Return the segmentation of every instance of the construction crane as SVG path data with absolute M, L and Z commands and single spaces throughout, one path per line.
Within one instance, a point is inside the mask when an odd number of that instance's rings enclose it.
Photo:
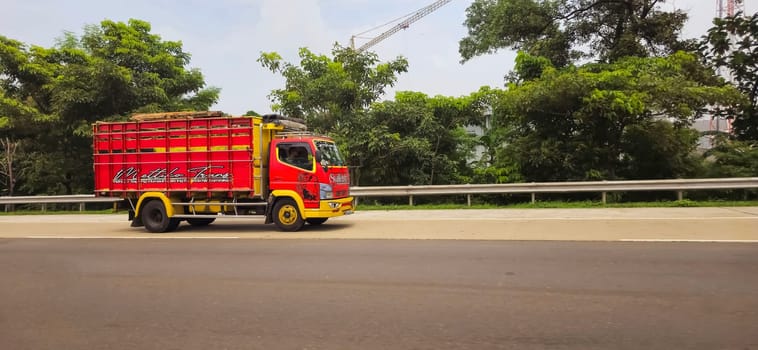
M 377 28 L 375 28 L 352 36 L 350 40 L 350 45 L 352 49 L 362 52 L 400 31 L 406 29 L 413 23 L 450 2 L 453 0 L 438 0 L 431 4 L 418 10 L 412 14 L 408 15 L 406 19 L 394 26 L 388 30 L 373 38 L 369 41 L 356 49 L 355 46 L 355 39 L 359 36 Z

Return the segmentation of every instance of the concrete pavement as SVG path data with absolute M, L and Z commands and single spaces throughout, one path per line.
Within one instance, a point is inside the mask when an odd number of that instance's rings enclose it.
M 184 224 L 175 232 L 157 235 L 148 233 L 141 228 L 130 228 L 125 214 L 113 215 L 82 215 L 0 216 L 0 237 L 117 238 L 239 238 L 262 239 L 421 239 L 484 240 L 554 240 L 577 241 L 700 241 L 748 242 L 758 241 L 758 207 L 725 207 L 721 208 L 637 208 L 587 209 L 515 209 L 359 211 L 354 215 L 331 219 L 324 225 L 317 227 L 306 226 L 303 231 L 296 233 L 279 233 L 273 225 L 262 225 L 262 219 L 220 219 L 209 227 L 195 228 Z

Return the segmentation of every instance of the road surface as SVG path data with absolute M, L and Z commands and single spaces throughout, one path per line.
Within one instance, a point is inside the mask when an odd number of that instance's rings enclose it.
M 758 244 L 711 243 L 537 242 L 426 240 L 251 240 L 1 239 L 0 244 L 0 343 L 3 349 L 539 349 L 758 349 Z
M 363 212 L 295 233 L 281 233 L 257 221 L 220 221 L 204 229 L 182 225 L 177 232 L 153 235 L 127 225 L 124 215 L 0 216 L 0 349 L 536 349 L 758 349 L 758 242 L 758 208 L 660 208 L 656 209 L 487 210 Z

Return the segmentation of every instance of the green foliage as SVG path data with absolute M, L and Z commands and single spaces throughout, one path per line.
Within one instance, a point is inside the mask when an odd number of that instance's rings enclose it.
M 722 69 L 729 73 L 736 87 L 746 95 L 747 102 L 736 108 L 726 110 L 726 115 L 734 118 L 733 126 L 738 137 L 743 140 L 758 140 L 758 13 L 744 18 L 741 13 L 727 18 L 714 18 L 714 25 L 702 39 L 700 50 L 705 62 L 716 69 Z
M 404 205 L 372 203 L 368 204 L 361 201 L 357 208 L 362 211 L 369 210 L 449 210 L 454 209 L 458 210 L 465 209 L 535 209 L 556 208 L 563 209 L 586 208 L 658 208 L 681 207 L 749 207 L 758 205 L 758 201 L 696 201 L 685 199 L 681 201 L 630 202 L 610 203 L 603 204 L 601 201 L 538 201 L 534 203 L 528 202 L 513 202 L 506 204 L 473 203 L 469 206 L 461 201 L 450 203 L 450 201 L 435 200 L 432 204 Z M 478 198 L 480 196 L 475 196 L 474 199 Z
M 475 138 L 466 132 L 463 125 L 472 124 L 482 116 L 475 96 L 455 97 L 436 96 L 432 98 L 420 92 L 398 92 L 394 100 L 374 104 L 368 113 L 366 126 L 350 137 L 356 137 L 355 146 L 351 151 L 351 159 L 361 165 L 360 172 L 363 185 L 448 184 L 468 181 L 470 174 L 468 161 L 475 145 Z
M 697 139 L 697 134 L 686 128 L 708 105 L 734 106 L 741 101 L 739 93 L 729 86 L 703 84 L 701 77 L 707 70 L 698 64 L 694 56 L 680 52 L 665 58 L 626 58 L 612 64 L 589 64 L 582 67 L 570 67 L 558 70 L 546 69 L 539 78 L 519 84 L 511 84 L 494 116 L 504 125 L 511 124 L 514 129 L 505 146 L 508 162 L 514 162 L 526 181 L 556 181 L 618 179 L 666 178 L 691 176 L 698 171 L 697 162 L 692 155 Z
M 401 57 L 389 62 L 380 62 L 374 53 L 357 51 L 335 45 L 331 57 L 315 54 L 306 49 L 300 49 L 300 64 L 286 63 L 277 53 L 262 53 L 258 62 L 286 79 L 285 88 L 274 90 L 271 95 L 278 110 L 288 115 L 305 119 L 310 127 L 318 132 L 327 133 L 341 144 L 343 153 L 352 167 L 354 184 L 371 185 L 445 184 L 471 181 L 472 172 L 469 161 L 476 142 L 475 138 L 464 130 L 465 125 L 482 125 L 484 112 L 491 97 L 487 90 L 463 97 L 428 96 L 418 92 L 398 92 L 393 101 L 377 102 L 383 95 L 386 88 L 394 84 L 399 74 L 407 70 L 407 61 Z
M 185 69 L 191 56 L 182 51 L 181 42 L 162 41 L 160 36 L 150 33 L 150 23 L 133 19 L 126 23 L 106 20 L 97 25 L 87 26 L 80 38 L 71 33 L 65 33 L 54 48 L 30 47 L 20 42 L 0 36 L 0 136 L 6 135 L 22 141 L 21 146 L 26 157 L 21 163 L 20 187 L 26 192 L 36 194 L 75 193 L 87 193 L 92 191 L 92 178 L 90 124 L 96 121 L 119 119 L 131 113 L 165 110 L 205 110 L 218 99 L 219 88 L 204 88 L 204 81 L 199 69 Z
M 257 61 L 276 74 L 281 74 L 286 80 L 285 88 L 272 91 L 271 96 L 275 109 L 289 116 L 305 119 L 310 127 L 320 132 L 335 132 L 337 128 L 351 128 L 356 115 L 366 111 L 369 106 L 383 95 L 386 88 L 393 86 L 397 79 L 397 75 L 407 71 L 408 63 L 402 56 L 388 62 L 379 62 L 378 56 L 371 52 L 361 52 L 335 44 L 330 56 L 318 55 L 302 47 L 299 52 L 300 64 L 286 63 L 278 53 L 262 53 Z
M 6 136 L 6 137 L 0 139 L 0 194 L 14 196 L 17 178 L 18 158 L 20 155 L 18 151 L 19 141 L 13 140 Z
M 533 56 L 522 51 L 518 52 L 515 62 L 515 65 L 513 75 L 510 80 L 513 82 L 520 82 L 537 79 L 548 69 L 554 68 L 549 59 L 541 56 Z
M 519 182 L 523 180 L 519 165 L 514 156 L 507 148 L 516 135 L 515 119 L 508 108 L 507 101 L 508 92 L 504 90 L 485 88 L 471 95 L 488 109 L 487 110 L 484 123 L 474 123 L 472 124 L 482 126 L 483 132 L 476 140 L 481 152 L 481 157 L 473 163 L 472 183 L 504 183 Z
M 699 132 L 690 128 L 677 127 L 670 122 L 661 120 L 647 120 L 640 123 L 628 126 L 621 140 L 624 159 L 622 163 L 624 168 L 619 169 L 619 176 L 626 179 L 664 179 L 695 175 L 701 172 L 701 161 L 695 150 L 699 136 Z
M 671 12 L 662 11 L 659 0 L 555 0 L 551 1 L 529 0 L 476 0 L 467 8 L 465 24 L 468 28 L 468 35 L 459 42 L 459 51 L 464 61 L 480 55 L 494 52 L 501 48 L 522 50 L 534 56 L 546 56 L 556 67 L 565 67 L 578 58 L 585 57 L 596 57 L 605 62 L 612 62 L 627 56 L 665 55 L 686 47 L 688 43 L 679 40 L 678 35 L 687 18 L 686 14 L 678 10 Z
M 716 140 L 716 145 L 706 153 L 706 171 L 705 175 L 708 177 L 755 177 L 758 173 L 758 143 L 754 142 L 738 141 L 731 140 L 721 137 Z

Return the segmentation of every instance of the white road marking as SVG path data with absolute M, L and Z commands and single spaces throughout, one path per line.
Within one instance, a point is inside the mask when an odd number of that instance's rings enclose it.
M 758 216 L 747 217 L 731 216 L 709 217 L 633 217 L 550 217 L 546 218 L 534 217 L 464 217 L 457 218 L 453 217 L 436 217 L 414 218 L 413 221 L 468 221 L 472 220 L 483 221 L 601 221 L 618 221 L 622 220 L 643 221 L 697 221 L 720 220 L 758 220 Z M 406 221 L 405 219 L 397 218 L 389 218 L 379 217 L 371 218 L 363 217 L 359 219 L 365 221 Z
M 621 239 L 617 241 L 626 242 L 671 242 L 673 243 L 678 242 L 707 243 L 758 243 L 758 240 L 730 240 L 708 239 Z
M 149 237 L 141 236 L 137 237 L 121 236 L 27 236 L 24 238 L 31 239 L 240 239 L 240 237 L 232 236 L 220 236 L 216 237 L 202 236 L 198 237 L 174 236 L 159 236 Z

